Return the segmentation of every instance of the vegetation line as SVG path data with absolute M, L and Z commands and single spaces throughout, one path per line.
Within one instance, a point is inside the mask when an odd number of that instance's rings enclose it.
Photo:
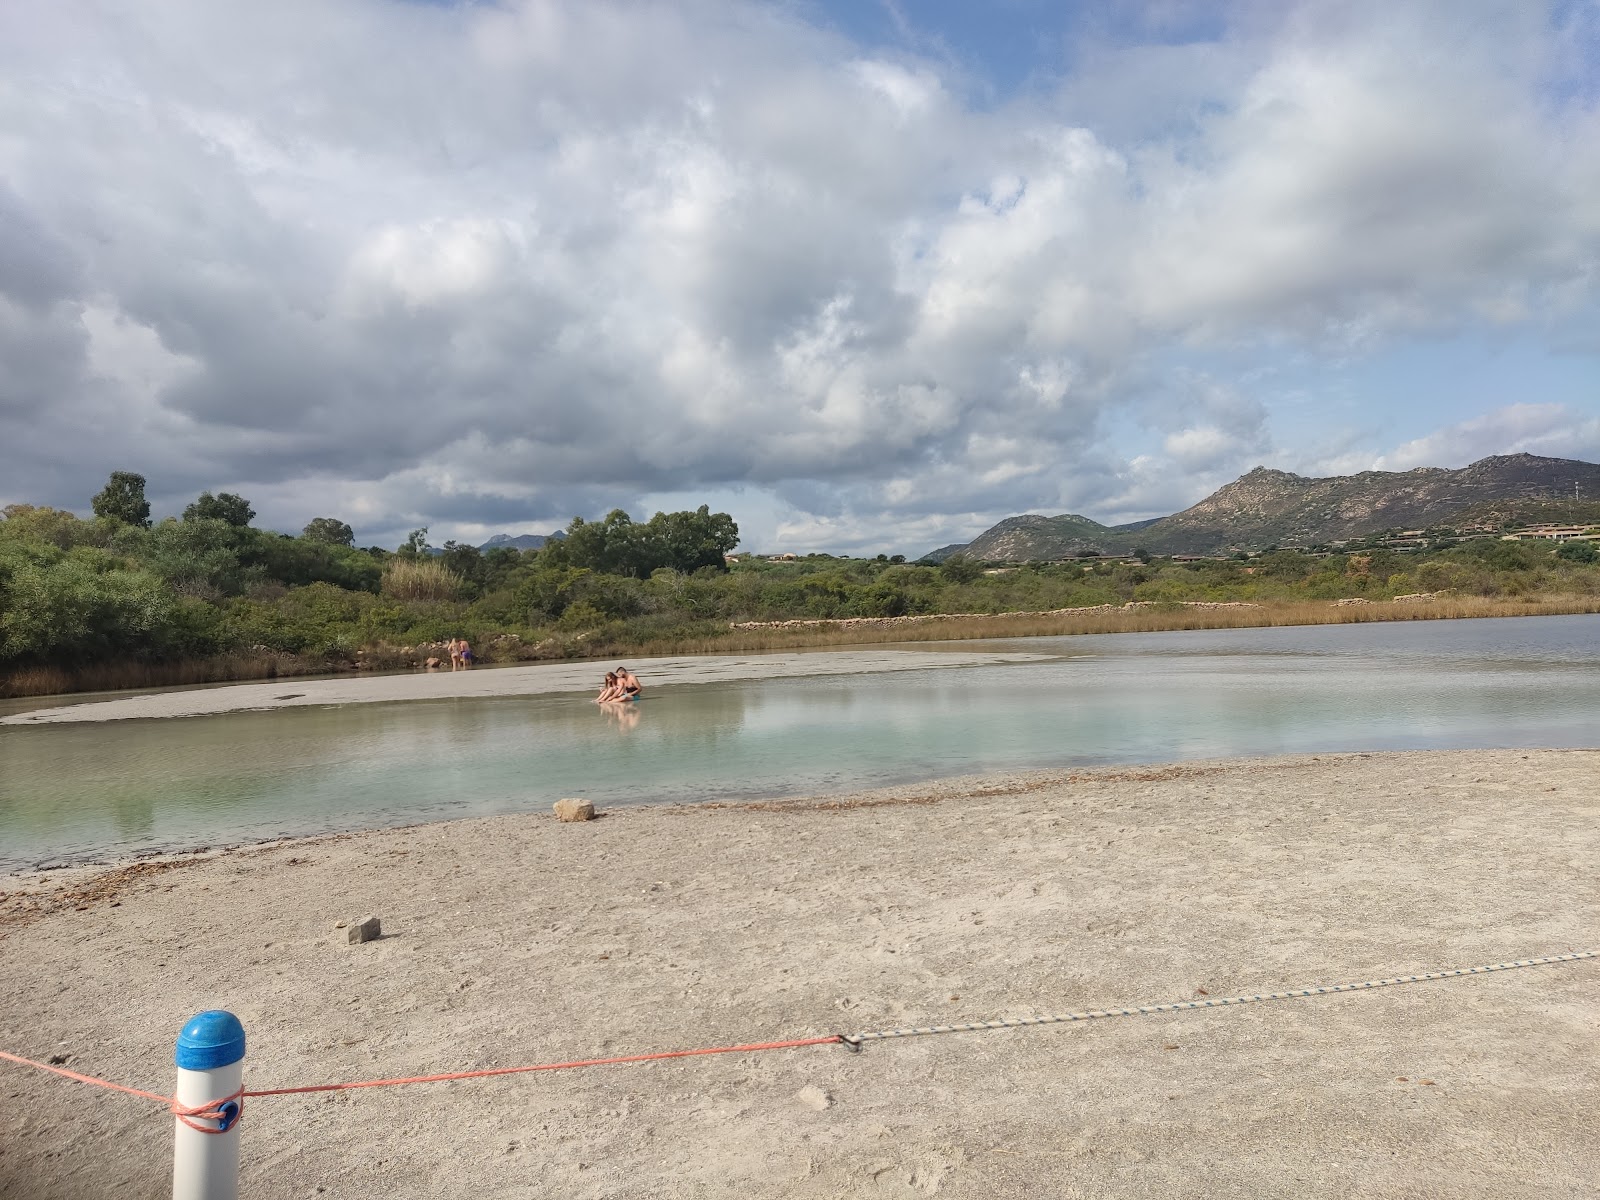
M 1600 611 L 1600 554 L 1590 542 L 1506 541 L 1496 537 L 1406 550 L 1356 542 L 1328 555 L 1286 550 L 1222 559 L 1083 559 L 989 566 L 957 555 L 936 567 L 889 558 L 729 556 L 739 536 L 731 517 L 702 508 L 635 522 L 618 510 L 599 522 L 574 521 L 564 537 L 536 550 L 429 545 L 420 529 L 397 551 L 355 548 L 348 524 L 319 517 L 297 538 L 254 528 L 249 504 L 238 496 L 204 494 L 178 518 L 151 523 L 140 477 L 121 472 L 96 500 L 93 520 L 55 509 L 13 504 L 0 520 L 0 697 L 203 683 L 347 670 L 420 668 L 452 636 L 466 636 L 483 662 L 515 662 L 794 649 L 874 643 L 1591 612 Z

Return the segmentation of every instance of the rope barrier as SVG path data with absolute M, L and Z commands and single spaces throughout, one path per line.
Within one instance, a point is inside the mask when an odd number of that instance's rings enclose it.
M 174 1097 L 157 1094 L 1 1051 L 0 1059 L 81 1082 L 160 1103 L 188 1127 L 207 1133 L 224 1132 L 194 1123 L 198 1120 L 226 1120 L 230 1127 L 241 1119 L 244 1098 L 291 1095 L 473 1079 L 510 1075 L 736 1053 L 749 1053 L 839 1043 L 858 1053 L 865 1042 L 946 1033 L 969 1032 L 1201 1009 L 1339 993 L 1598 958 L 1600 951 L 1584 951 L 1473 967 L 1277 992 L 1053 1015 L 831 1035 L 778 1041 L 699 1048 L 481 1070 L 268 1089 L 244 1089 L 198 1106 L 181 1106 Z M 233 1114 L 224 1112 L 225 1105 L 238 1104 Z
M 1323 995 L 1495 972 L 1546 964 L 1568 962 L 1600 957 L 1600 951 L 1586 951 L 1481 966 L 1278 992 L 1253 994 L 1125 1008 L 1086 1011 L 1057 1015 L 999 1019 L 990 1021 L 894 1029 L 841 1035 L 841 1040 L 852 1049 L 858 1050 L 865 1041 L 1076 1022 L 1114 1017 L 1144 1015 Z
M 234 1122 L 242 1116 L 244 1089 L 198 1106 L 179 1105 L 175 1097 L 162 1095 L 130 1087 L 0 1051 L 0 1059 L 35 1068 L 79 1082 L 120 1092 L 164 1104 L 175 1117 L 189 1127 L 204 1133 L 218 1133 L 224 1131 L 195 1123 L 197 1119 L 223 1120 L 223 1106 L 236 1102 L 239 1106 L 233 1118 Z
M 276 1089 L 248 1090 L 244 1093 L 251 1097 L 312 1093 L 422 1083 L 440 1082 L 518 1074 L 731 1053 L 744 1053 L 836 1043 L 843 1041 L 843 1035 L 834 1034 L 820 1037 L 760 1043 L 659 1052 L 595 1059 L 419 1076 L 316 1085 Z

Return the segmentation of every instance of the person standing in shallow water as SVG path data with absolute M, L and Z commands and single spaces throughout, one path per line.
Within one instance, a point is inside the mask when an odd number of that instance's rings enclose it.
M 460 670 L 460 643 L 453 635 L 448 641 L 446 645 L 451 665 L 452 671 Z
M 467 640 L 463 637 L 458 639 L 456 643 L 458 650 L 458 660 L 460 669 L 471 669 L 474 661 L 474 654 Z

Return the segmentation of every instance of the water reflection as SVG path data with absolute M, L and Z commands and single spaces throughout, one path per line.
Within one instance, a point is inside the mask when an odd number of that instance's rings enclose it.
M 619 732 L 626 732 L 636 728 L 640 719 L 640 711 L 636 702 L 624 702 L 603 704 L 598 706 L 609 720 L 615 725 Z
M 1600 616 L 1035 639 L 1023 646 L 1062 652 L 1060 660 L 951 669 L 653 688 L 644 702 L 604 706 L 561 695 L 278 710 L 179 720 L 0 728 L 0 867 L 158 847 L 178 847 L 510 811 L 543 810 L 564 794 L 615 804 L 818 792 L 982 770 L 1274 753 L 1374 749 L 1594 745 L 1600 710 Z

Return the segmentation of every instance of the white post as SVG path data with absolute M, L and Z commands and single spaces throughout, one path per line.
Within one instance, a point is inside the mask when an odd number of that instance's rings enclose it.
M 175 1099 L 179 1105 L 195 1108 L 234 1094 L 242 1087 L 245 1036 L 241 1022 L 233 1014 L 218 1009 L 197 1014 L 185 1025 L 176 1043 L 177 1081 Z M 224 1107 L 222 1119 L 188 1118 L 197 1125 L 224 1132 L 207 1133 L 176 1120 L 173 1184 L 173 1200 L 236 1200 L 238 1195 L 240 1099 Z

